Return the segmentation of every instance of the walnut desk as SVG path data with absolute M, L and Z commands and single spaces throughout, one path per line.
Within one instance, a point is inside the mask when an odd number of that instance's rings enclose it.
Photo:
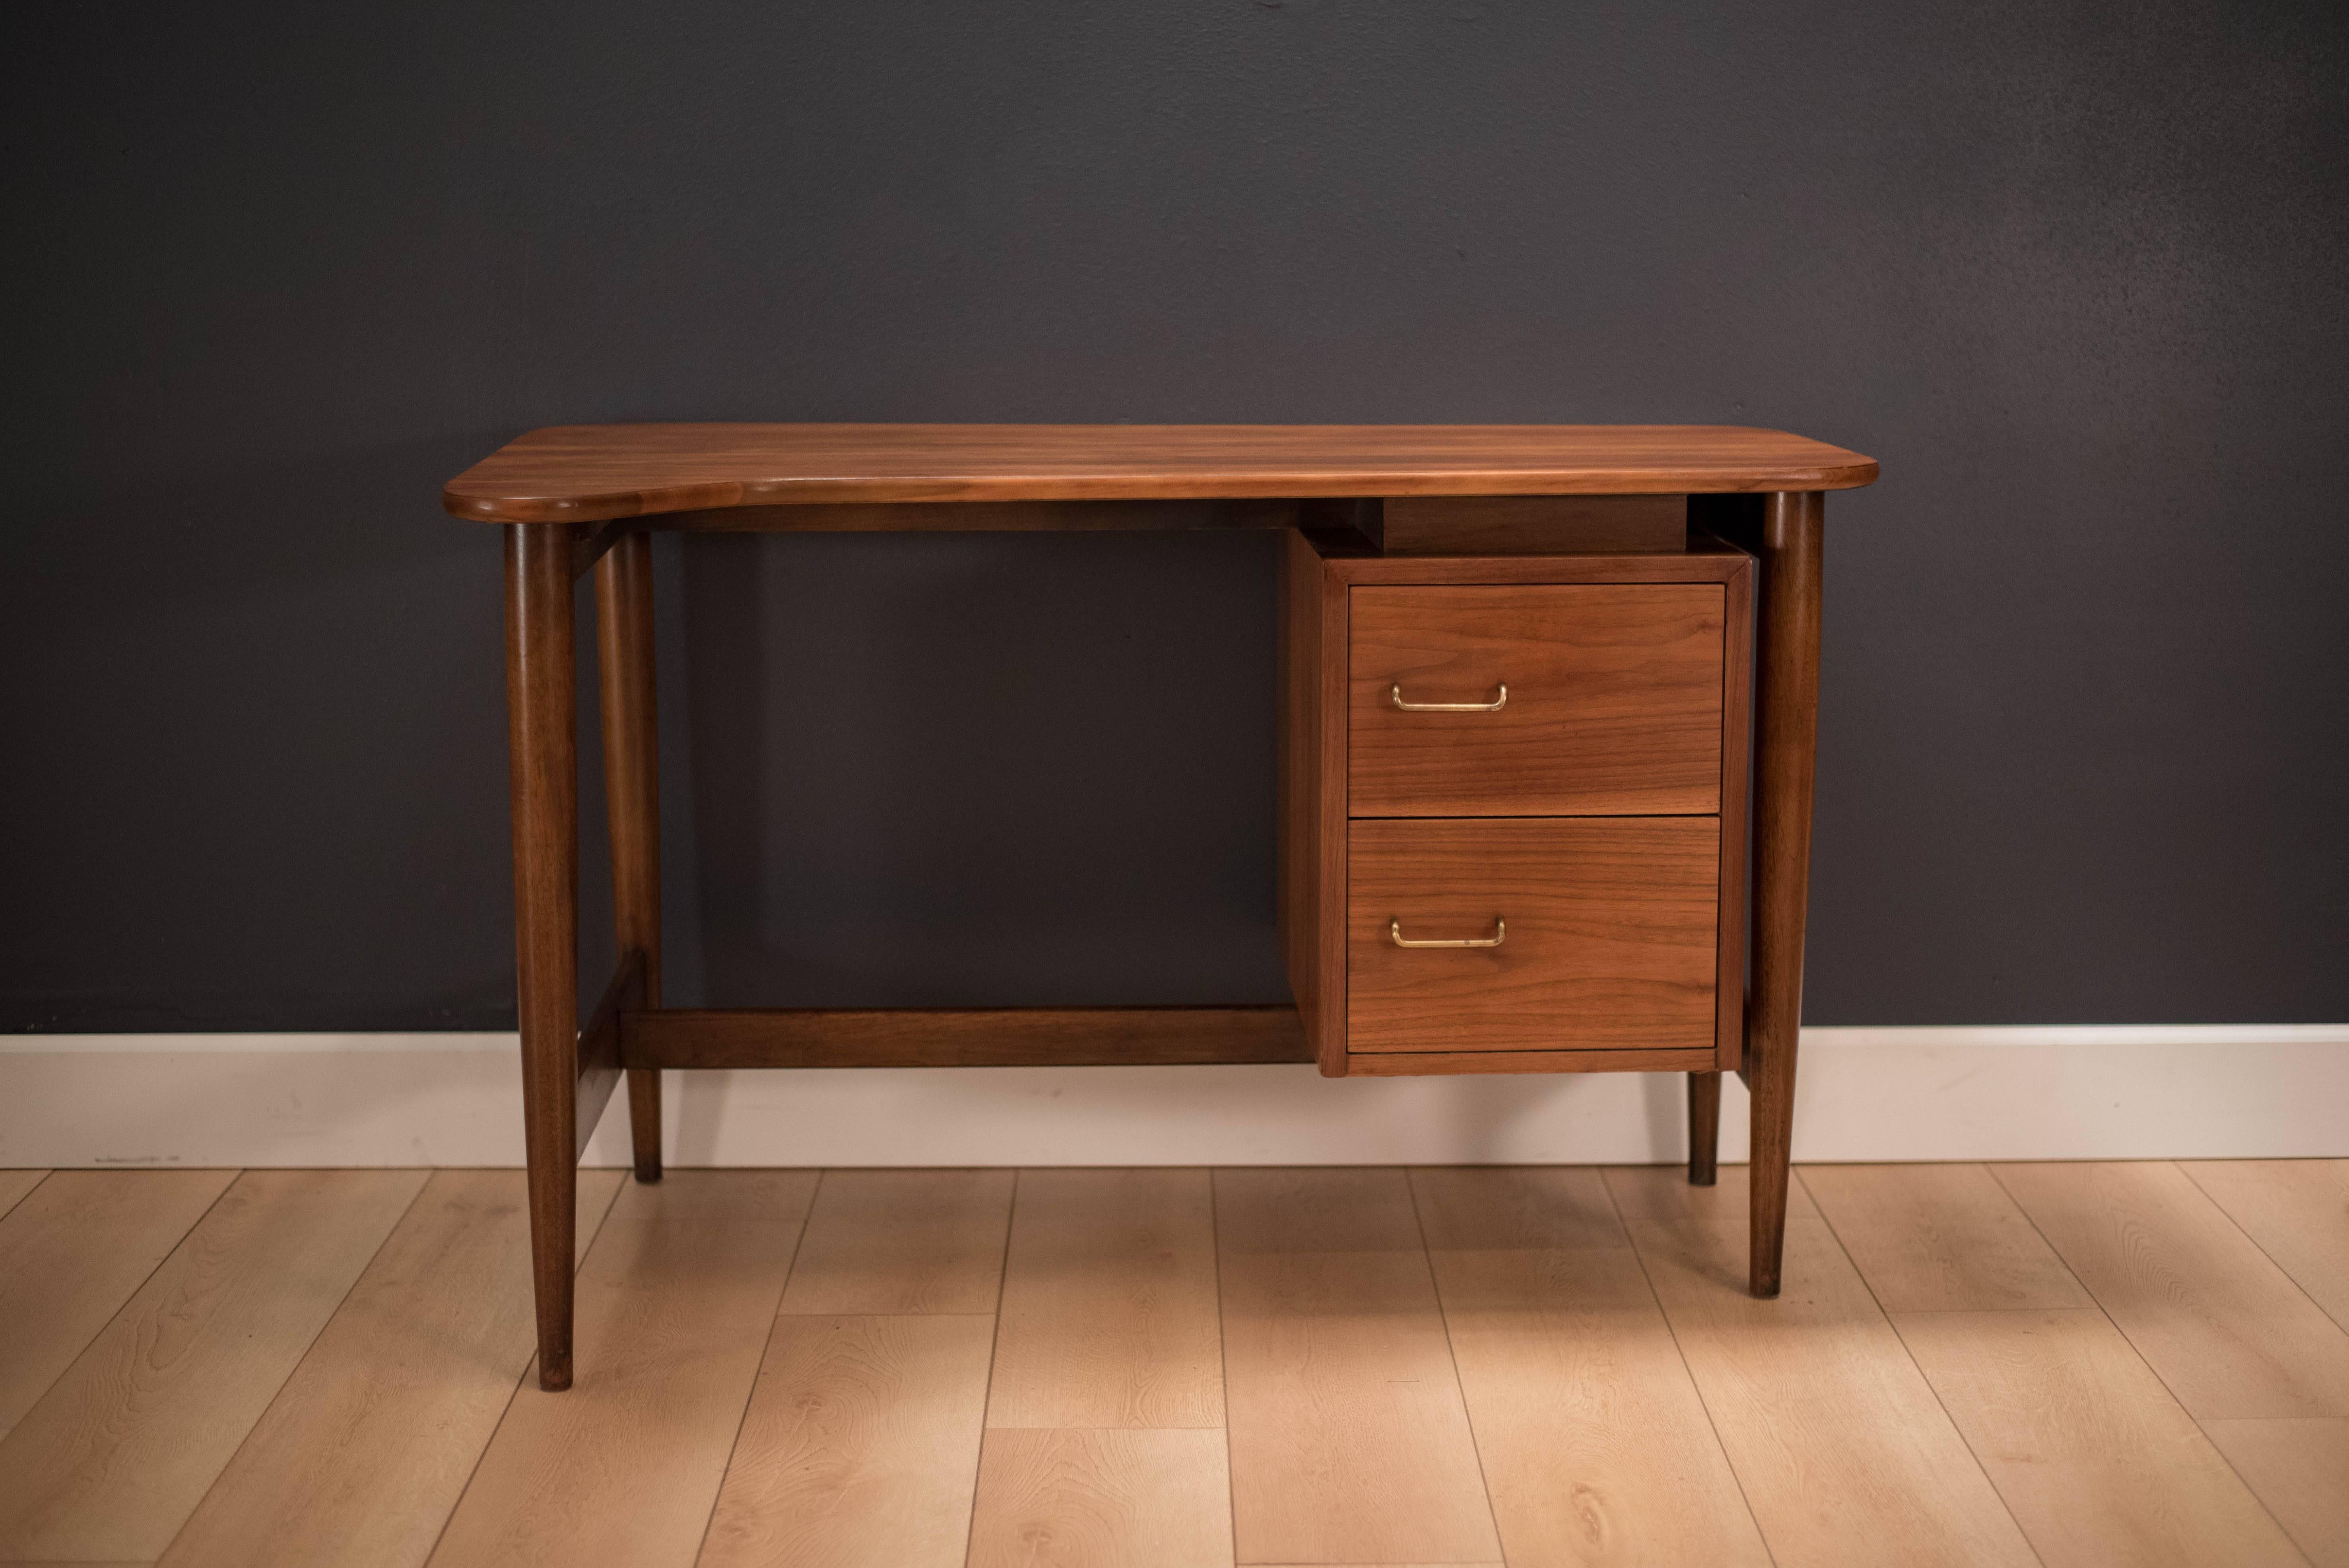
M 1824 492 L 1871 482 L 1872 459 L 1775 430 L 1707 427 L 1091 427 L 676 424 L 543 428 L 513 441 L 447 485 L 449 512 L 503 527 L 519 999 L 541 1385 L 571 1383 L 574 1164 L 617 1081 L 626 1074 L 637 1179 L 660 1179 L 658 1068 L 1316 1061 L 1325 1076 L 1629 1070 L 1689 1073 L 1692 1181 L 1714 1179 L 1721 1071 L 1738 1071 L 1752 1087 L 1751 1290 L 1778 1292 L 1802 971 L 1816 718 Z M 1280 919 L 1294 1006 L 687 1010 L 661 1006 L 649 531 L 1089 530 L 1283 529 Z M 593 570 L 619 964 L 588 1018 L 577 1017 L 574 582 Z

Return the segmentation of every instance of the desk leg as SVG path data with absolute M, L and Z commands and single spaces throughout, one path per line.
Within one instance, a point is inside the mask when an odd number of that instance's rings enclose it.
M 660 1006 L 660 938 L 657 771 L 651 553 L 648 534 L 637 532 L 616 541 L 595 564 L 595 584 L 604 758 L 617 946 L 623 955 L 633 948 L 644 955 L 643 1008 Z M 636 1068 L 626 1073 L 636 1179 L 656 1183 L 662 1176 L 660 1080 L 657 1069 Z
M 1688 1076 L 1689 1135 L 1690 1145 L 1689 1181 L 1693 1185 L 1709 1186 L 1716 1185 L 1721 1091 L 1721 1072 L 1692 1072 Z
M 571 1386 L 577 1071 L 576 965 L 577 810 L 573 606 L 572 529 L 564 524 L 524 524 L 506 528 L 506 632 L 519 1012 L 524 1099 L 526 1153 L 541 1387 L 557 1391 Z
M 1758 552 L 1761 562 L 1758 648 L 1753 996 L 1747 1017 L 1746 1074 L 1751 1092 L 1750 1290 L 1757 1297 L 1775 1297 L 1780 1290 L 1801 998 L 1816 726 L 1824 508 L 1822 492 L 1781 492 L 1764 496 Z

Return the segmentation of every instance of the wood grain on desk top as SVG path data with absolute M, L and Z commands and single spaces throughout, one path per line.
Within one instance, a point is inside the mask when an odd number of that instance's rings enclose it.
M 1826 490 L 1865 486 L 1878 475 L 1873 459 L 1786 433 L 1753 428 L 1693 426 L 1092 426 L 775 424 L 638 424 L 548 428 L 523 435 L 449 483 L 443 503 L 452 514 L 499 522 L 591 521 L 678 511 L 786 503 L 1269 498 L 1383 495 L 1612 494 Z

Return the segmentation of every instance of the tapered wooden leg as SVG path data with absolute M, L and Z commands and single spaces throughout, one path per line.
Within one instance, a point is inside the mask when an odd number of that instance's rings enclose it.
M 643 1008 L 657 1008 L 660 998 L 660 940 L 658 807 L 652 578 L 649 537 L 641 531 L 616 541 L 595 564 L 595 584 L 604 755 L 617 945 L 624 957 L 632 948 L 644 955 Z M 657 1182 L 662 1175 L 659 1073 L 640 1068 L 627 1072 L 628 1101 L 636 1176 L 640 1182 Z
M 1692 1184 L 1708 1186 L 1716 1184 L 1721 1090 L 1720 1072 L 1692 1072 L 1688 1076 L 1689 1128 L 1690 1139 L 1689 1178 Z
M 576 1007 L 576 764 L 571 529 L 562 524 L 510 525 L 506 531 L 506 624 L 519 1016 L 522 1047 L 528 1183 L 541 1387 L 553 1391 L 571 1386 L 578 1052 Z
M 1756 751 L 1753 991 L 1747 1016 L 1746 1076 L 1751 1093 L 1750 1289 L 1755 1296 L 1775 1296 L 1780 1289 L 1801 1002 L 1816 725 L 1824 511 L 1821 492 L 1784 492 L 1764 496 L 1760 538 L 1760 606 L 1756 673 Z

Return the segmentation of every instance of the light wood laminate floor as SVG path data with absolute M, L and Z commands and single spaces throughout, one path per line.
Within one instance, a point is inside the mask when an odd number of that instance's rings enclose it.
M 547 1563 L 571 1568 L 1164 1568 L 1639 1564 L 2349 1564 L 2349 1161 L 1806 1167 L 1791 1201 L 1784 1297 L 1745 1296 L 1744 1170 L 1702 1190 L 1665 1168 L 676 1171 L 657 1187 L 582 1171 L 576 1387 L 559 1396 L 534 1387 L 522 1173 L 500 1171 L 0 1171 L 0 1563 L 398 1567 Z

